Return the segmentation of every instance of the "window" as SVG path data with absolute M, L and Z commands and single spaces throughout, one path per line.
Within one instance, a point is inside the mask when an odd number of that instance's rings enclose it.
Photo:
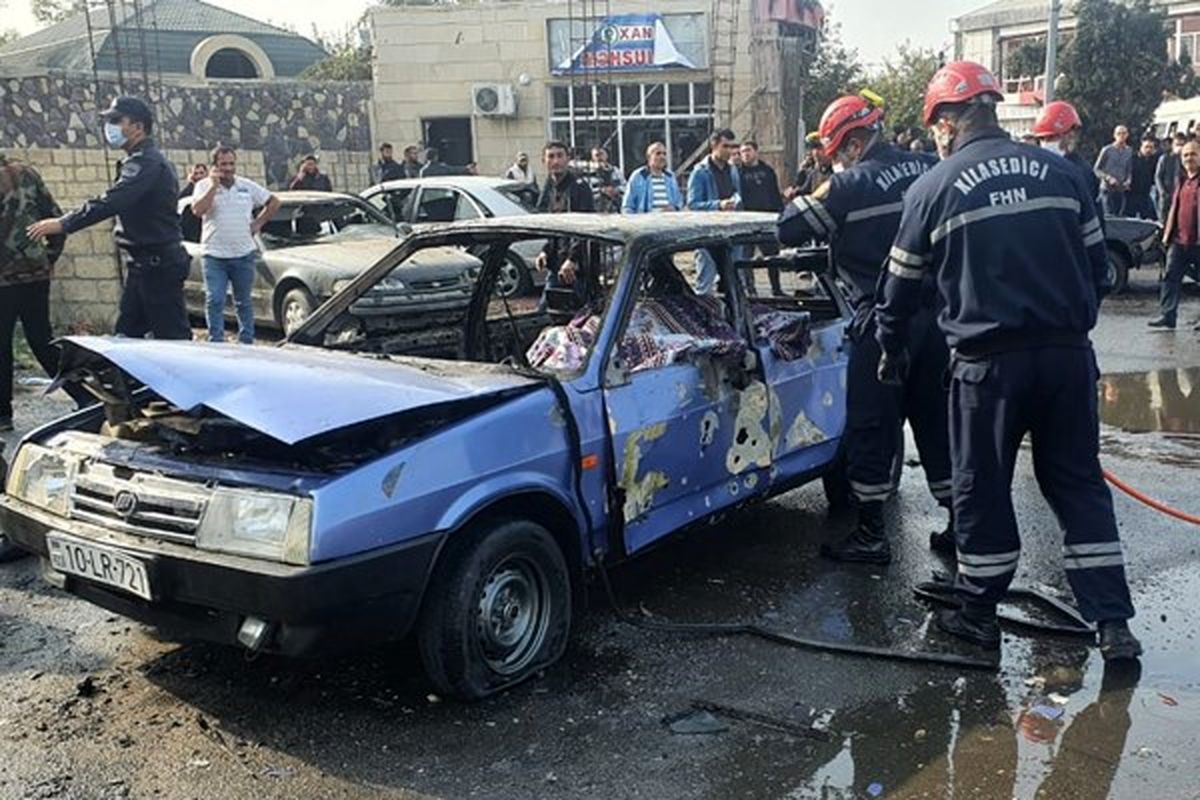
M 436 222 L 448 222 L 478 218 L 479 213 L 471 202 L 460 192 L 455 189 L 436 187 L 423 189 L 421 193 L 415 221 L 419 223 Z
M 414 189 L 405 188 L 381 192 L 370 197 L 368 201 L 375 209 L 380 211 L 396 222 L 407 222 L 411 214 L 411 200 Z
M 646 145 L 654 141 L 662 141 L 667 144 L 669 165 L 677 165 L 690 156 L 707 137 L 712 127 L 712 88 L 710 83 L 624 83 L 615 85 L 553 86 L 550 90 L 551 119 L 547 122 L 550 139 L 561 141 L 576 149 L 584 149 L 602 143 L 626 176 L 643 164 Z
M 205 70 L 205 78 L 242 79 L 256 79 L 260 77 L 258 70 L 253 60 L 245 53 L 240 50 L 232 48 L 224 48 L 214 53 L 208 61 Z

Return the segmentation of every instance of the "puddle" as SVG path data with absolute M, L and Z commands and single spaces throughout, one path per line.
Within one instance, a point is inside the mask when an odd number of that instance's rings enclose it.
M 1129 433 L 1161 432 L 1187 438 L 1195 437 L 1200 440 L 1200 366 L 1191 368 L 1158 370 L 1148 372 L 1111 374 L 1101 376 L 1099 383 L 1100 418 L 1104 423 Z

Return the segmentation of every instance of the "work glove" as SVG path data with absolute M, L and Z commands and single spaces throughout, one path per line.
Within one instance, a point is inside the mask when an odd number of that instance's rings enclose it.
M 886 352 L 882 354 L 879 362 L 877 375 L 880 382 L 885 385 L 894 386 L 902 386 L 907 376 L 909 365 L 908 353 L 904 350 L 890 354 Z

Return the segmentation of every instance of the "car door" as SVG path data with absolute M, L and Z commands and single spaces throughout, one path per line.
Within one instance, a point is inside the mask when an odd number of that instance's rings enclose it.
M 844 344 L 845 329 L 844 306 L 835 286 L 813 273 L 774 266 L 780 291 L 772 291 L 771 260 L 748 258 L 741 263 L 743 285 L 754 289 L 746 298 L 755 351 L 762 363 L 772 406 L 772 416 L 780 420 L 773 452 L 773 482 L 783 482 L 814 473 L 835 457 L 846 422 L 845 401 L 848 352 Z
M 735 311 L 725 298 L 702 298 L 694 294 L 684 279 L 656 283 L 659 276 L 678 272 L 673 257 L 690 262 L 690 250 L 686 255 L 667 253 L 647 258 L 637 276 L 626 321 L 611 357 L 604 390 L 618 486 L 622 500 L 627 551 L 633 553 L 690 522 L 697 521 L 756 494 L 767 483 L 772 458 L 771 431 L 774 423 L 769 412 L 768 389 L 749 356 L 750 346 L 734 321 Z M 667 292 L 663 286 L 673 286 L 679 291 Z

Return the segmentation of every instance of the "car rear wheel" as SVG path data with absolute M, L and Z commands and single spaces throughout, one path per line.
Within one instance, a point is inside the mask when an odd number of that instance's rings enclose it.
M 311 293 L 305 287 L 295 287 L 285 293 L 278 306 L 278 322 L 285 335 L 289 335 L 311 316 L 316 307 L 316 303 Z
M 1126 254 L 1117 249 L 1111 247 L 1107 249 L 1108 260 L 1108 282 L 1111 287 L 1110 294 L 1119 294 L 1124 292 L 1128 286 L 1129 272 L 1131 265 L 1130 260 Z
M 509 252 L 500 268 L 500 273 L 497 280 L 496 291 L 501 297 L 509 298 L 523 296 L 529 293 L 533 286 L 533 278 L 528 266 L 519 254 Z
M 557 661 L 565 650 L 571 622 L 571 581 L 564 557 L 549 531 L 537 524 L 522 520 L 502 520 L 454 535 L 431 581 L 418 628 L 418 646 L 427 675 L 440 691 L 467 700 L 479 699 L 516 684 Z

